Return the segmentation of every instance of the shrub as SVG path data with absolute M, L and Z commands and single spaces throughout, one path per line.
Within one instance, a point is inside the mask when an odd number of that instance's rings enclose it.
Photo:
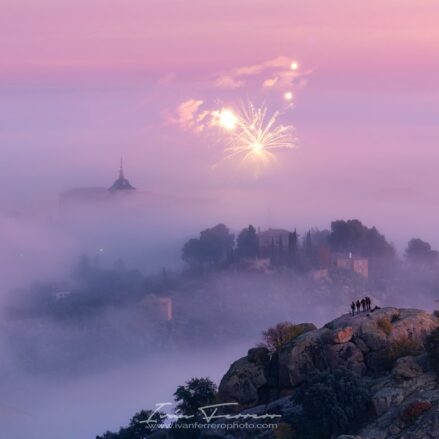
M 295 437 L 293 428 L 288 424 L 286 423 L 280 423 L 274 431 L 274 435 L 275 439 L 294 439 L 294 436 Z
M 374 357 L 374 362 L 369 364 L 369 367 L 376 372 L 381 372 L 390 370 L 394 365 L 395 361 L 399 358 L 410 355 L 413 356 L 419 355 L 422 351 L 422 344 L 415 340 L 405 337 L 401 337 L 393 342 L 388 348 L 373 353 Z
M 142 410 L 135 414 L 131 419 L 128 427 L 121 427 L 118 432 L 112 432 L 108 431 L 101 436 L 96 436 L 96 439 L 143 439 L 146 437 L 159 430 L 160 426 L 163 425 L 166 415 L 162 412 L 157 412 L 150 410 Z M 142 422 L 147 420 L 150 418 L 156 422 L 153 424 L 149 424 Z
M 439 363 L 439 328 L 435 328 L 431 333 L 426 339 L 425 343 L 425 347 L 426 351 L 430 354 L 431 358 L 436 362 Z
M 407 423 L 410 424 L 414 422 L 424 413 L 432 408 L 432 404 L 428 401 L 417 401 L 412 403 L 403 411 L 401 415 L 401 419 Z
M 338 369 L 332 372 L 325 372 L 316 374 L 303 384 L 292 398 L 302 406 L 302 414 L 292 421 L 300 438 L 307 439 L 328 439 L 334 435 L 336 436 L 343 433 L 347 433 L 360 426 L 362 422 L 366 420 L 370 412 L 371 402 L 369 390 L 360 377 L 347 369 Z
M 290 322 L 281 322 L 275 326 L 268 329 L 262 333 L 264 343 L 262 345 L 268 348 L 271 353 L 278 351 L 287 343 L 291 341 L 306 331 L 304 325 L 295 325 Z
M 398 358 L 411 355 L 415 356 L 420 354 L 422 351 L 422 344 L 415 340 L 411 339 L 407 337 L 401 337 L 392 343 L 389 350 L 389 354 L 390 358 L 395 362 Z
M 378 328 L 382 330 L 386 335 L 390 335 L 390 334 L 392 330 L 392 324 L 388 317 L 382 317 L 377 320 L 377 324 Z
M 217 387 L 209 378 L 192 378 L 183 386 L 178 386 L 174 394 L 175 400 L 177 403 L 176 407 L 184 416 L 193 416 L 196 418 L 200 415 L 199 408 L 205 406 L 213 404 L 216 402 Z
M 181 418 L 174 422 L 171 427 L 170 436 L 177 439 L 195 439 L 199 438 L 202 430 L 190 428 L 184 428 L 183 424 L 191 424 L 195 422 L 204 423 L 205 421 L 204 417 L 199 410 L 200 407 L 211 405 L 217 403 L 217 386 L 208 378 L 192 378 L 183 385 L 178 386 L 174 394 L 174 398 L 176 402 L 176 412 L 185 416 L 191 416 L 191 418 Z

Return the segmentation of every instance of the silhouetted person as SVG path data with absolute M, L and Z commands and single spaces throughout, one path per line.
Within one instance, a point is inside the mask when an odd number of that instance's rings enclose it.
M 359 313 L 361 308 L 361 304 L 359 300 L 357 300 L 356 303 L 357 313 Z
M 351 306 L 350 305 L 351 309 L 352 315 L 355 315 L 355 308 L 356 306 L 354 301 L 352 301 Z
M 361 299 L 361 303 L 362 311 L 364 312 L 366 309 L 366 302 L 365 298 L 363 298 Z
M 366 299 L 366 309 L 369 310 L 371 309 L 371 301 L 370 297 L 366 296 L 365 301 Z

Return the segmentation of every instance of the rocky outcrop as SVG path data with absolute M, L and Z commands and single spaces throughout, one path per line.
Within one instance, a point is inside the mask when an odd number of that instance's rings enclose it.
M 336 330 L 333 338 L 333 342 L 337 344 L 341 344 L 345 343 L 350 342 L 353 336 L 353 328 L 350 326 L 346 326 L 345 328 L 338 330 Z
M 312 328 L 284 346 L 279 352 L 271 356 L 262 348 L 250 350 L 247 356 L 234 363 L 222 380 L 219 388 L 221 402 L 237 401 L 243 407 L 255 406 L 246 410 L 261 413 L 270 409 L 283 414 L 299 410 L 290 397 L 278 399 L 280 395 L 291 394 L 315 371 L 330 371 L 343 367 L 363 376 L 372 395 L 373 419 L 357 436 L 341 435 L 338 439 L 415 439 L 439 437 L 439 387 L 436 369 L 423 349 L 423 344 L 428 334 L 439 326 L 439 314 L 430 314 L 420 310 L 411 309 L 383 308 L 353 316 L 345 315 L 332 321 L 320 329 Z M 267 432 L 260 436 L 253 437 L 274 437 Z
M 279 386 L 279 356 L 276 354 L 270 357 L 268 349 L 264 347 L 257 347 L 249 350 L 247 356 L 240 359 L 233 363 L 226 374 L 222 379 L 219 386 L 219 400 L 229 402 L 231 401 L 238 402 L 240 408 L 266 403 L 269 401 L 289 393 L 286 385 L 284 389 Z M 317 330 L 316 326 L 311 323 L 301 323 L 295 326 L 301 334 L 298 339 L 312 333 Z
M 393 375 L 397 381 L 401 382 L 415 378 L 423 374 L 423 369 L 413 356 L 405 356 L 407 357 L 402 357 L 396 360 L 396 362 L 392 372 Z
M 294 400 L 294 394 L 312 373 L 318 371 L 330 371 L 344 366 L 362 377 L 362 381 L 370 391 L 371 408 L 368 423 L 360 429 L 358 425 L 353 426 L 354 435 L 341 434 L 336 439 L 439 439 L 439 384 L 438 367 L 424 350 L 408 355 L 405 350 L 421 346 L 428 334 L 439 325 L 439 313 L 429 314 L 423 311 L 410 309 L 385 308 L 353 316 L 345 315 L 318 329 L 312 325 L 306 326 L 310 331 L 302 334 L 281 349 L 279 353 L 270 356 L 267 348 L 254 348 L 249 350 L 246 356 L 233 363 L 221 382 L 219 388 L 220 402 L 239 402 L 239 412 L 214 422 L 217 428 L 203 429 L 200 439 L 272 439 L 300 437 L 300 431 L 293 431 L 291 426 L 300 424 L 289 423 L 292 419 L 303 416 L 303 408 Z M 266 414 L 279 416 L 275 418 L 264 419 L 260 422 L 278 424 L 279 429 L 259 429 L 233 428 L 235 423 L 241 423 Z M 174 437 L 164 430 L 151 434 L 151 438 L 164 439 Z M 377 367 L 378 362 L 387 359 L 386 355 L 391 357 L 382 368 Z M 288 393 L 292 396 L 280 396 Z
M 251 406 L 260 403 L 262 398 L 261 391 L 268 383 L 268 375 L 267 370 L 270 360 L 267 348 L 254 348 L 249 350 L 247 356 L 238 360 L 231 365 L 229 370 L 223 378 L 219 387 L 219 398 L 223 401 L 229 402 L 234 401 L 239 403 L 241 407 Z
M 412 309 L 382 308 L 356 315 L 344 315 L 318 329 L 308 324 L 309 331 L 304 333 L 282 348 L 278 354 L 271 360 L 266 357 L 258 363 L 254 363 L 252 353 L 232 365 L 220 384 L 220 396 L 222 400 L 236 401 L 245 406 L 268 402 L 260 399 L 262 388 L 264 396 L 284 394 L 292 391 L 306 379 L 311 372 L 331 370 L 344 367 L 360 375 L 376 375 L 387 369 L 400 357 L 415 353 L 416 348 L 422 345 L 427 335 L 439 325 L 439 318 L 420 310 Z M 394 370 L 395 378 L 401 380 L 413 378 L 420 373 L 412 358 L 399 359 Z

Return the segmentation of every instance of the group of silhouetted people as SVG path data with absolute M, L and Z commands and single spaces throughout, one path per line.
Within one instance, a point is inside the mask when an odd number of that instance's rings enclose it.
M 352 301 L 351 305 L 351 309 L 352 315 L 358 314 L 361 312 L 367 311 L 371 310 L 371 301 L 370 297 L 366 296 L 360 300 L 359 299 L 355 302 L 356 301 Z

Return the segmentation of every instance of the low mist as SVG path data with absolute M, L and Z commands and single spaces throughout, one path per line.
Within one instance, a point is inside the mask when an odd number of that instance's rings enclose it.
M 401 306 L 434 309 L 439 281 L 434 271 L 424 264 L 407 265 L 403 254 L 395 255 L 385 272 L 373 273 L 368 279 L 315 262 L 315 266 L 303 256 L 301 265 L 293 270 L 286 262 L 272 256 L 261 256 L 261 261 L 272 261 L 263 268 L 247 267 L 236 255 L 215 265 L 192 266 L 181 257 L 184 244 L 227 216 L 213 200 L 127 194 L 96 203 L 53 204 L 50 208 L 4 214 L 1 218 L 2 244 L 0 251 L 1 268 L 0 405 L 1 432 L 9 437 L 25 437 L 32 434 L 47 438 L 92 438 L 106 430 L 116 430 L 140 409 L 154 408 L 155 403 L 172 400 L 177 386 L 195 376 L 209 376 L 218 384 L 230 364 L 260 342 L 262 331 L 282 321 L 311 322 L 319 326 L 348 311 L 351 301 L 369 294 L 375 306 Z M 159 298 L 171 298 L 173 316 L 164 319 L 151 306 Z M 308 224 L 315 251 L 325 245 L 329 231 L 320 231 Z M 246 225 L 230 214 L 230 233 L 236 237 Z M 298 252 L 306 254 L 307 229 L 298 234 Z M 273 248 L 287 248 L 275 238 Z

